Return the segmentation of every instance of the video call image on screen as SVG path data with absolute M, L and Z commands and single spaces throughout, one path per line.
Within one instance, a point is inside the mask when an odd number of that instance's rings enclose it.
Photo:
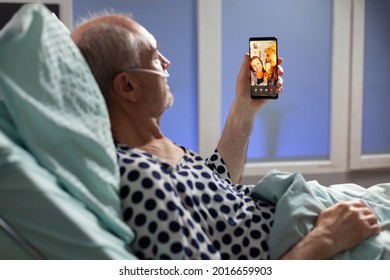
M 277 79 L 276 69 L 277 69 L 277 40 L 254 40 L 250 39 L 250 59 L 251 81 L 251 90 L 252 96 L 257 97 L 270 97 L 272 98 L 277 97 L 276 91 Z

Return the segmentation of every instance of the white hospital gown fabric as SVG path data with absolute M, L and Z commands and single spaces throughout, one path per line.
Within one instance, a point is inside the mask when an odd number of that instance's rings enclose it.
M 269 259 L 267 239 L 273 220 L 275 210 L 274 206 L 262 201 L 258 200 L 251 196 L 251 186 L 232 184 L 224 162 L 217 151 L 208 159 L 204 159 L 189 149 L 183 148 L 186 154 L 176 166 L 172 166 L 163 160 L 142 150 L 124 145 L 117 144 L 117 153 L 121 177 L 121 184 L 120 195 L 122 203 L 122 212 L 124 220 L 130 228 L 134 230 L 136 236 L 131 248 L 134 254 L 141 259 Z

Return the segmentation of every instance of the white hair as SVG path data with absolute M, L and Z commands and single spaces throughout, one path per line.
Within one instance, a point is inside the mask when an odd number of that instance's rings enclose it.
M 114 21 L 95 21 L 91 27 L 85 32 L 81 36 L 76 43 L 82 53 L 92 72 L 104 96 L 106 96 L 110 91 L 114 77 L 120 72 L 128 68 L 139 67 L 140 61 L 141 41 L 138 32 L 133 31 Z M 105 11 L 104 14 L 94 15 L 95 18 L 102 15 L 111 15 Z M 84 20 L 84 22 L 89 21 L 91 18 Z

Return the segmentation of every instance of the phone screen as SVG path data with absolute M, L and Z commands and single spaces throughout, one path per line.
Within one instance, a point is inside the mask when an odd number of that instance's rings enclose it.
M 269 98 L 274 99 L 278 98 L 278 94 L 276 93 L 278 76 L 277 77 L 278 54 L 277 37 L 250 37 L 249 42 L 250 68 L 251 98 Z

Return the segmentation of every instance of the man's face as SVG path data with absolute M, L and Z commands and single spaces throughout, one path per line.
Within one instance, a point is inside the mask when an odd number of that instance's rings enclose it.
M 140 72 L 136 74 L 141 78 L 142 94 L 145 94 L 145 100 L 157 110 L 161 110 L 161 113 L 173 104 L 173 97 L 167 82 L 167 78 L 151 73 Z M 164 72 L 169 67 L 170 63 L 160 52 L 158 49 L 158 45 L 154 37 L 145 29 L 141 27 L 139 31 L 140 32 L 143 48 L 141 55 L 141 68 L 153 70 L 160 72 Z

